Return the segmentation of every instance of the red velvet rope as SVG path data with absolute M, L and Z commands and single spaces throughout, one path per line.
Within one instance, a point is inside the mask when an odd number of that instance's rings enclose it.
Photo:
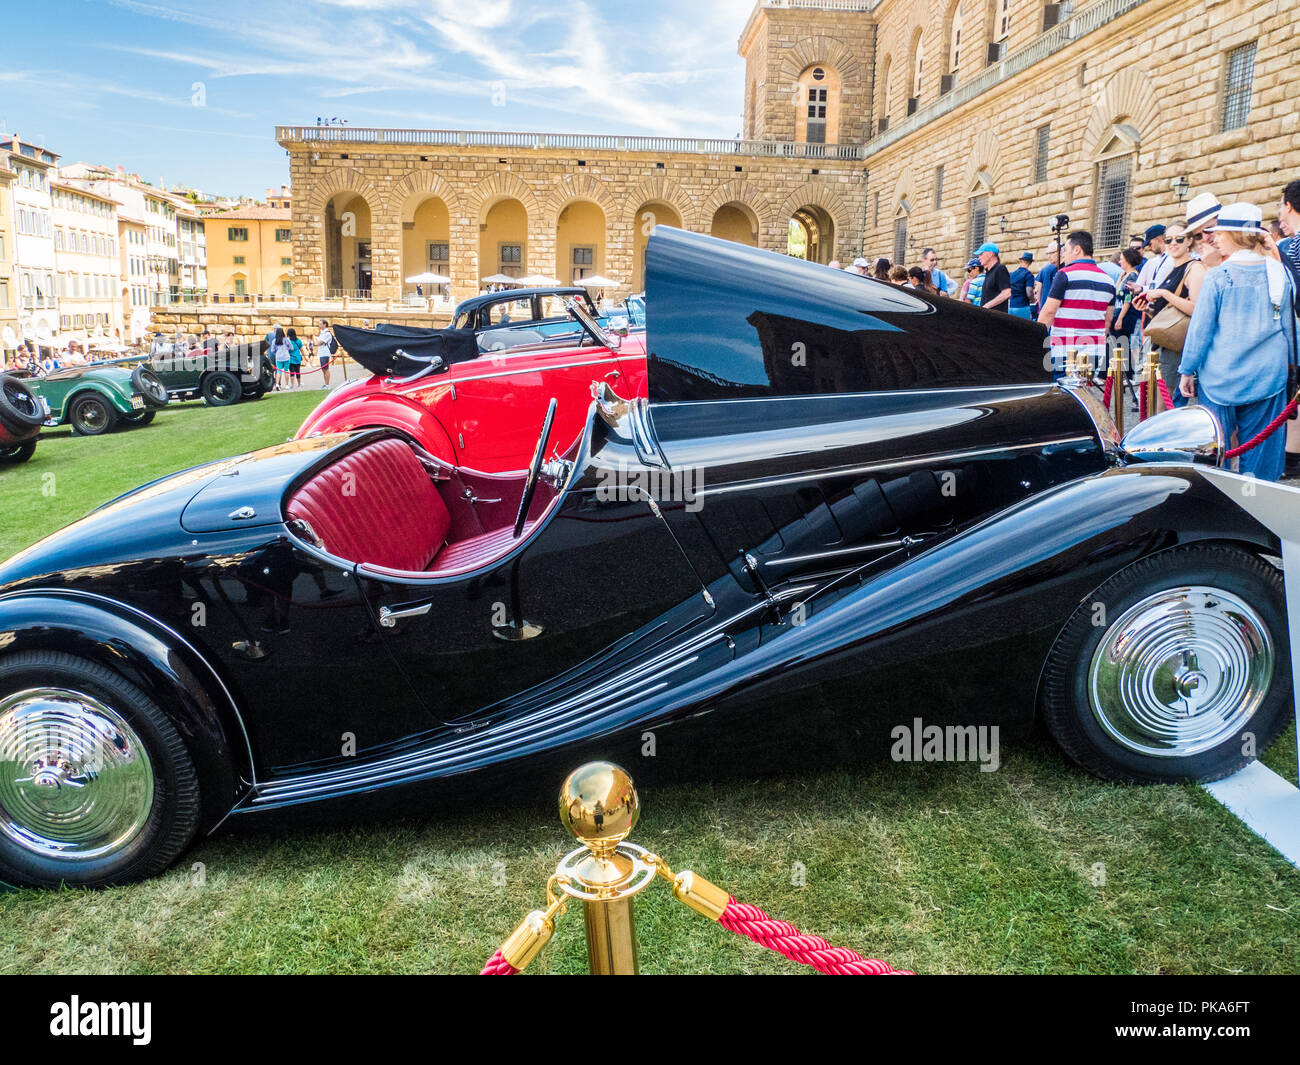
M 724 927 L 775 951 L 794 961 L 808 965 L 820 972 L 831 975 L 914 975 L 910 972 L 894 969 L 883 961 L 865 958 L 850 949 L 833 947 L 822 938 L 803 934 L 786 922 L 771 919 L 765 912 L 751 905 L 739 903 L 732 897 L 717 922 Z
M 1108 375 L 1105 380 L 1104 392 L 1103 396 L 1102 405 L 1109 409 L 1111 401 L 1114 378 L 1112 375 Z
M 1139 421 L 1144 421 L 1147 417 L 1147 389 L 1145 383 L 1141 383 L 1138 388 L 1139 414 Z
M 1169 391 L 1168 387 L 1163 378 L 1157 378 L 1157 381 L 1161 397 L 1166 409 L 1170 410 L 1174 409 L 1174 402 Z
M 1256 436 L 1235 448 L 1228 450 L 1225 454 L 1225 460 L 1235 458 L 1255 448 L 1272 435 L 1287 421 L 1296 410 L 1300 397 L 1291 400 L 1285 409 Z
M 503 956 L 500 950 L 497 950 L 488 960 L 480 975 L 516 975 L 519 971 L 512 966 Z

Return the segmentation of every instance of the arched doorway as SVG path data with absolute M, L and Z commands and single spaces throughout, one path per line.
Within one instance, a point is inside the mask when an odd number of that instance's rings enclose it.
M 790 220 L 790 236 L 787 248 L 788 254 L 814 262 L 826 264 L 833 260 L 835 243 L 834 223 L 830 216 L 821 206 L 807 205 L 796 209 Z
M 751 246 L 758 246 L 758 231 L 759 225 L 757 215 L 746 205 L 734 201 L 723 205 L 715 211 L 711 225 L 711 234 L 716 237 Z
M 492 204 L 481 218 L 479 265 L 480 278 L 500 274 L 516 277 L 526 276 L 527 270 L 527 243 L 528 215 L 524 204 L 515 198 L 503 198 Z
M 450 215 L 446 203 L 439 197 L 429 196 L 422 199 L 412 198 L 404 205 L 402 215 L 402 264 L 401 268 L 402 290 L 404 296 L 416 295 L 417 283 L 406 283 L 406 278 L 426 273 L 450 276 Z M 428 285 L 423 285 L 423 296 L 435 295 Z
M 556 259 L 557 277 L 563 284 L 577 284 L 585 277 L 601 275 L 605 268 L 605 214 L 599 206 L 591 201 L 579 200 L 569 204 L 560 211 L 556 227 Z
M 372 263 L 371 210 L 366 200 L 355 192 L 345 191 L 336 194 L 326 203 L 324 215 L 326 278 L 326 295 L 331 297 L 346 296 L 369 296 L 372 288 Z
M 645 290 L 645 259 L 649 235 L 655 226 L 660 224 L 682 228 L 682 219 L 680 213 L 671 205 L 663 201 L 649 201 L 638 208 L 633 216 L 634 238 L 633 277 L 631 281 L 632 289 L 639 292 Z

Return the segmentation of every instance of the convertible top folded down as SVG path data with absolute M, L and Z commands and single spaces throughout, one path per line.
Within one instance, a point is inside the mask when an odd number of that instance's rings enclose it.
M 408 376 L 426 368 L 434 356 L 440 356 L 448 365 L 477 358 L 479 351 L 474 330 L 434 329 L 382 324 L 375 330 L 366 330 L 340 325 L 334 326 L 333 333 L 339 343 L 352 359 L 372 373 L 383 376 Z

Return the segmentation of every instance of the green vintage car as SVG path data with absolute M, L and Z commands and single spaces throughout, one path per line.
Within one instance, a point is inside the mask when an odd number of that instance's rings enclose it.
M 130 369 L 119 365 L 92 365 L 66 367 L 50 373 L 11 371 L 11 376 L 22 378 L 35 396 L 46 401 L 50 411 L 46 426 L 70 424 L 76 434 L 90 436 L 107 433 L 120 424 L 145 425 L 152 421 L 157 410 L 167 405 L 169 398 L 166 388 L 154 372 L 143 364 Z

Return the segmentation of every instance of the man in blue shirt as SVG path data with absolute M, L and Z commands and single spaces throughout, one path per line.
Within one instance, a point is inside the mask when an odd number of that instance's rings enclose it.
M 1279 213 L 1279 223 L 1287 238 L 1278 245 L 1281 260 L 1290 272 L 1296 292 L 1295 311 L 1300 315 L 1300 180 L 1292 180 L 1283 190 Z M 1284 477 L 1300 477 L 1300 421 L 1292 420 L 1287 423 L 1286 434 L 1286 452 Z
M 930 273 L 932 282 L 943 295 L 953 295 L 956 288 L 955 282 L 944 272 L 938 266 L 938 255 L 934 248 L 925 248 L 922 255 L 921 266 Z
M 1037 314 L 1041 314 L 1043 307 L 1050 295 L 1053 280 L 1058 268 L 1058 249 L 1055 243 L 1048 246 L 1046 254 L 1047 262 L 1039 272 L 1036 279 L 1037 291 Z
M 1021 254 L 1019 267 L 1010 275 L 1011 291 L 1009 310 L 1012 315 L 1031 321 L 1035 316 L 1034 301 L 1034 292 L 1035 276 L 1029 267 L 1033 260 L 1032 254 L 1027 251 Z

